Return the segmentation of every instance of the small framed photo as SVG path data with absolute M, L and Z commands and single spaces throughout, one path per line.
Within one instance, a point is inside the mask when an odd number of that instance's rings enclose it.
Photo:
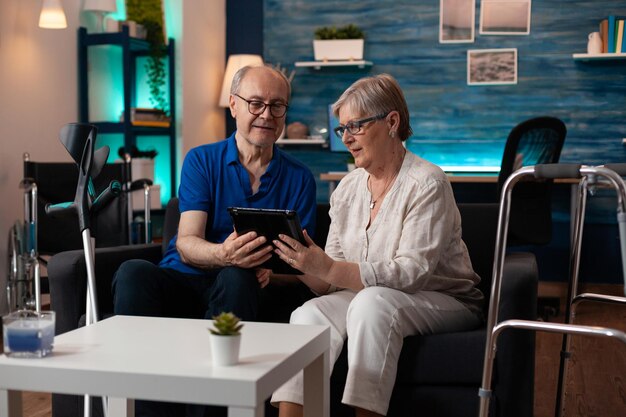
M 494 49 L 472 50 L 467 50 L 467 85 L 494 85 L 517 84 L 517 48 L 509 48 L 507 49 Z
M 469 43 L 474 42 L 475 20 L 475 0 L 440 0 L 440 16 L 439 43 Z
M 481 4 L 479 33 L 486 35 L 527 35 L 530 33 L 531 11 L 531 0 L 482 0 Z

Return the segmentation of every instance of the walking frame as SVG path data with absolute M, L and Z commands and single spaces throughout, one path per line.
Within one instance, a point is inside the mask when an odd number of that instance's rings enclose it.
M 490 400 L 492 396 L 491 383 L 498 336 L 506 329 L 520 329 L 560 333 L 564 335 L 560 367 L 556 414 L 560 417 L 562 410 L 562 397 L 565 380 L 565 361 L 569 355 L 569 335 L 574 334 L 588 336 L 614 338 L 626 344 L 626 333 L 615 329 L 603 327 L 572 324 L 576 304 L 584 300 L 595 301 L 626 303 L 626 298 L 595 294 L 584 294 L 576 295 L 578 280 L 583 223 L 588 185 L 598 183 L 598 176 L 604 180 L 601 184 L 611 186 L 617 190 L 617 217 L 619 228 L 623 273 L 626 282 L 626 186 L 620 175 L 608 166 L 593 167 L 574 164 L 545 164 L 525 167 L 514 172 L 506 181 L 502 190 L 498 221 L 491 293 L 491 301 L 489 307 L 482 384 L 479 390 L 479 417 L 488 417 Z M 570 255 L 570 279 L 568 293 L 568 299 L 565 323 L 548 323 L 535 321 L 512 319 L 498 323 L 498 317 L 500 290 L 505 258 L 512 189 L 523 177 L 533 177 L 537 179 L 579 179 L 577 206 L 575 211 L 572 244 Z M 624 167 L 620 164 L 612 167 L 622 173 Z

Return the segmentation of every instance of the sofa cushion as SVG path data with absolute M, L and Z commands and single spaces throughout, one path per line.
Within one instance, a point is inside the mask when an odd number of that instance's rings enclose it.
M 481 358 L 484 352 L 486 330 L 482 328 L 472 331 L 447 333 L 423 336 L 412 336 L 404 339 L 404 344 L 399 361 L 397 383 L 420 384 L 427 384 L 432 385 L 443 384 L 447 385 L 454 384 L 462 385 L 480 383 L 482 376 L 482 361 L 477 361 L 476 358 Z

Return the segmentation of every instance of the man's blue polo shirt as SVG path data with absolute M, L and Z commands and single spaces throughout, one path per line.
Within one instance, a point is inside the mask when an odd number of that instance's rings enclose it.
M 228 207 L 246 207 L 296 210 L 300 218 L 302 226 L 312 237 L 315 229 L 316 187 L 313 175 L 306 166 L 274 146 L 272 158 L 266 172 L 262 175 L 258 192 L 253 195 L 249 175 L 240 162 L 234 133 L 227 140 L 200 146 L 190 150 L 184 160 L 179 191 L 179 206 L 181 212 L 195 210 L 208 212 L 205 240 L 216 243 L 222 243 L 233 231 L 232 220 L 227 210 Z M 175 269 L 184 273 L 201 274 L 202 270 L 183 263 L 176 249 L 176 235 L 170 243 L 160 266 Z

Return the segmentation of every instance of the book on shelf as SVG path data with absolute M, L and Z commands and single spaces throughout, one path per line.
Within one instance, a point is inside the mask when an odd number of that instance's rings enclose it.
M 150 127 L 162 127 L 166 128 L 170 127 L 170 120 L 166 121 L 144 120 L 132 120 L 131 123 L 133 126 Z
M 619 19 L 616 24 L 617 28 L 616 43 L 616 48 L 615 52 L 618 53 L 624 52 L 624 51 L 622 47 L 623 43 L 624 27 L 624 23 L 625 23 L 624 19 Z
M 601 21 L 599 25 L 599 29 L 602 40 L 603 47 L 602 50 L 603 54 L 608 52 L 608 18 L 607 20 L 606 18 Z
M 608 32 L 607 36 L 608 40 L 607 52 L 610 53 L 614 53 L 615 51 L 616 20 L 616 16 L 615 15 L 612 15 L 608 16 Z

